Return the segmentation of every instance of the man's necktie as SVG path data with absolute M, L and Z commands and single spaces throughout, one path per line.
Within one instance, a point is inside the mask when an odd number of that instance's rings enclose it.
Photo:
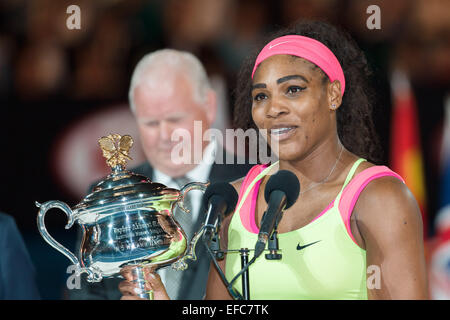
M 179 271 L 175 270 L 168 266 L 165 271 L 166 275 L 165 287 L 168 294 L 171 299 L 178 299 L 182 277 L 184 271 Z M 175 208 L 174 217 L 175 219 L 180 225 L 184 231 L 187 237 L 188 245 L 193 235 L 194 222 L 192 218 L 192 212 L 188 213 L 185 212 L 176 206 Z M 173 178 L 173 181 L 178 185 L 178 189 L 180 189 L 185 185 L 191 181 L 184 176 L 177 178 Z M 192 208 L 189 197 L 189 192 L 185 198 L 185 206 L 191 210 Z
M 177 209 L 174 216 L 177 221 L 181 226 L 186 234 L 189 242 L 192 238 L 193 234 L 194 222 L 192 218 L 193 214 L 192 209 L 192 198 L 188 192 L 184 199 L 184 203 L 185 207 L 191 211 L 187 213 L 177 207 Z M 191 181 L 184 176 L 172 179 L 177 183 L 179 189 L 180 189 Z

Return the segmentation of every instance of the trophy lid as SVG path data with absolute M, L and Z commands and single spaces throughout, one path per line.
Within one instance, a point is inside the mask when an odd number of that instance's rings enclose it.
M 121 136 L 117 134 L 112 134 L 99 139 L 99 144 L 104 156 L 107 160 L 107 164 L 111 167 L 112 173 L 94 187 L 93 192 L 89 194 L 77 205 L 73 209 L 79 213 L 86 212 L 94 212 L 98 213 L 109 212 L 113 209 L 126 207 L 127 208 L 137 207 L 142 205 L 156 202 L 167 201 L 171 202 L 177 200 L 180 192 L 177 189 L 169 188 L 162 184 L 153 182 L 148 177 L 131 172 L 125 169 L 126 161 L 131 159 L 129 156 L 129 150 L 133 143 L 133 139 L 128 135 Z

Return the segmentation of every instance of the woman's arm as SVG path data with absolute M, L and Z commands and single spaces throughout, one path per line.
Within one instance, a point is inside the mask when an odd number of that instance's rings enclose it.
M 367 267 L 367 287 L 369 299 L 428 299 L 428 291 L 423 239 L 423 227 L 421 213 L 416 201 L 409 189 L 398 179 L 391 177 L 384 177 L 375 180 L 368 184 L 359 197 L 353 212 L 359 232 L 363 240 L 366 251 Z

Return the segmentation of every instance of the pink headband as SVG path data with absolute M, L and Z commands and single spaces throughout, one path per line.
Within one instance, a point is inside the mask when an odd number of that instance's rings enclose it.
M 276 55 L 284 54 L 297 56 L 307 60 L 313 63 L 326 73 L 331 82 L 339 80 L 341 87 L 341 93 L 344 94 L 345 88 L 345 79 L 343 71 L 339 62 L 335 55 L 322 43 L 314 39 L 308 37 L 296 35 L 287 35 L 274 39 L 265 46 L 259 54 L 256 60 L 252 75 L 252 80 L 256 69 L 260 63 L 269 57 Z

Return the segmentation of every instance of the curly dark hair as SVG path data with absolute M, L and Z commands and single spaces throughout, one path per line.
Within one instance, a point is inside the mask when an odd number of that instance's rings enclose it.
M 374 127 L 373 119 L 373 104 L 375 100 L 375 94 L 370 84 L 372 73 L 369 69 L 365 55 L 348 33 L 326 22 L 320 21 L 299 21 L 289 28 L 278 31 L 270 35 L 259 47 L 256 51 L 245 60 L 238 76 L 236 91 L 234 92 L 235 104 L 233 120 L 235 128 L 248 129 L 252 128 L 257 129 L 251 114 L 252 99 L 251 92 L 252 87 L 251 74 L 257 55 L 268 42 L 278 37 L 288 35 L 302 35 L 318 40 L 330 49 L 336 56 L 342 67 L 346 81 L 346 89 L 341 105 L 337 110 L 337 127 L 338 135 L 342 143 L 347 150 L 374 163 L 382 163 L 382 149 Z

